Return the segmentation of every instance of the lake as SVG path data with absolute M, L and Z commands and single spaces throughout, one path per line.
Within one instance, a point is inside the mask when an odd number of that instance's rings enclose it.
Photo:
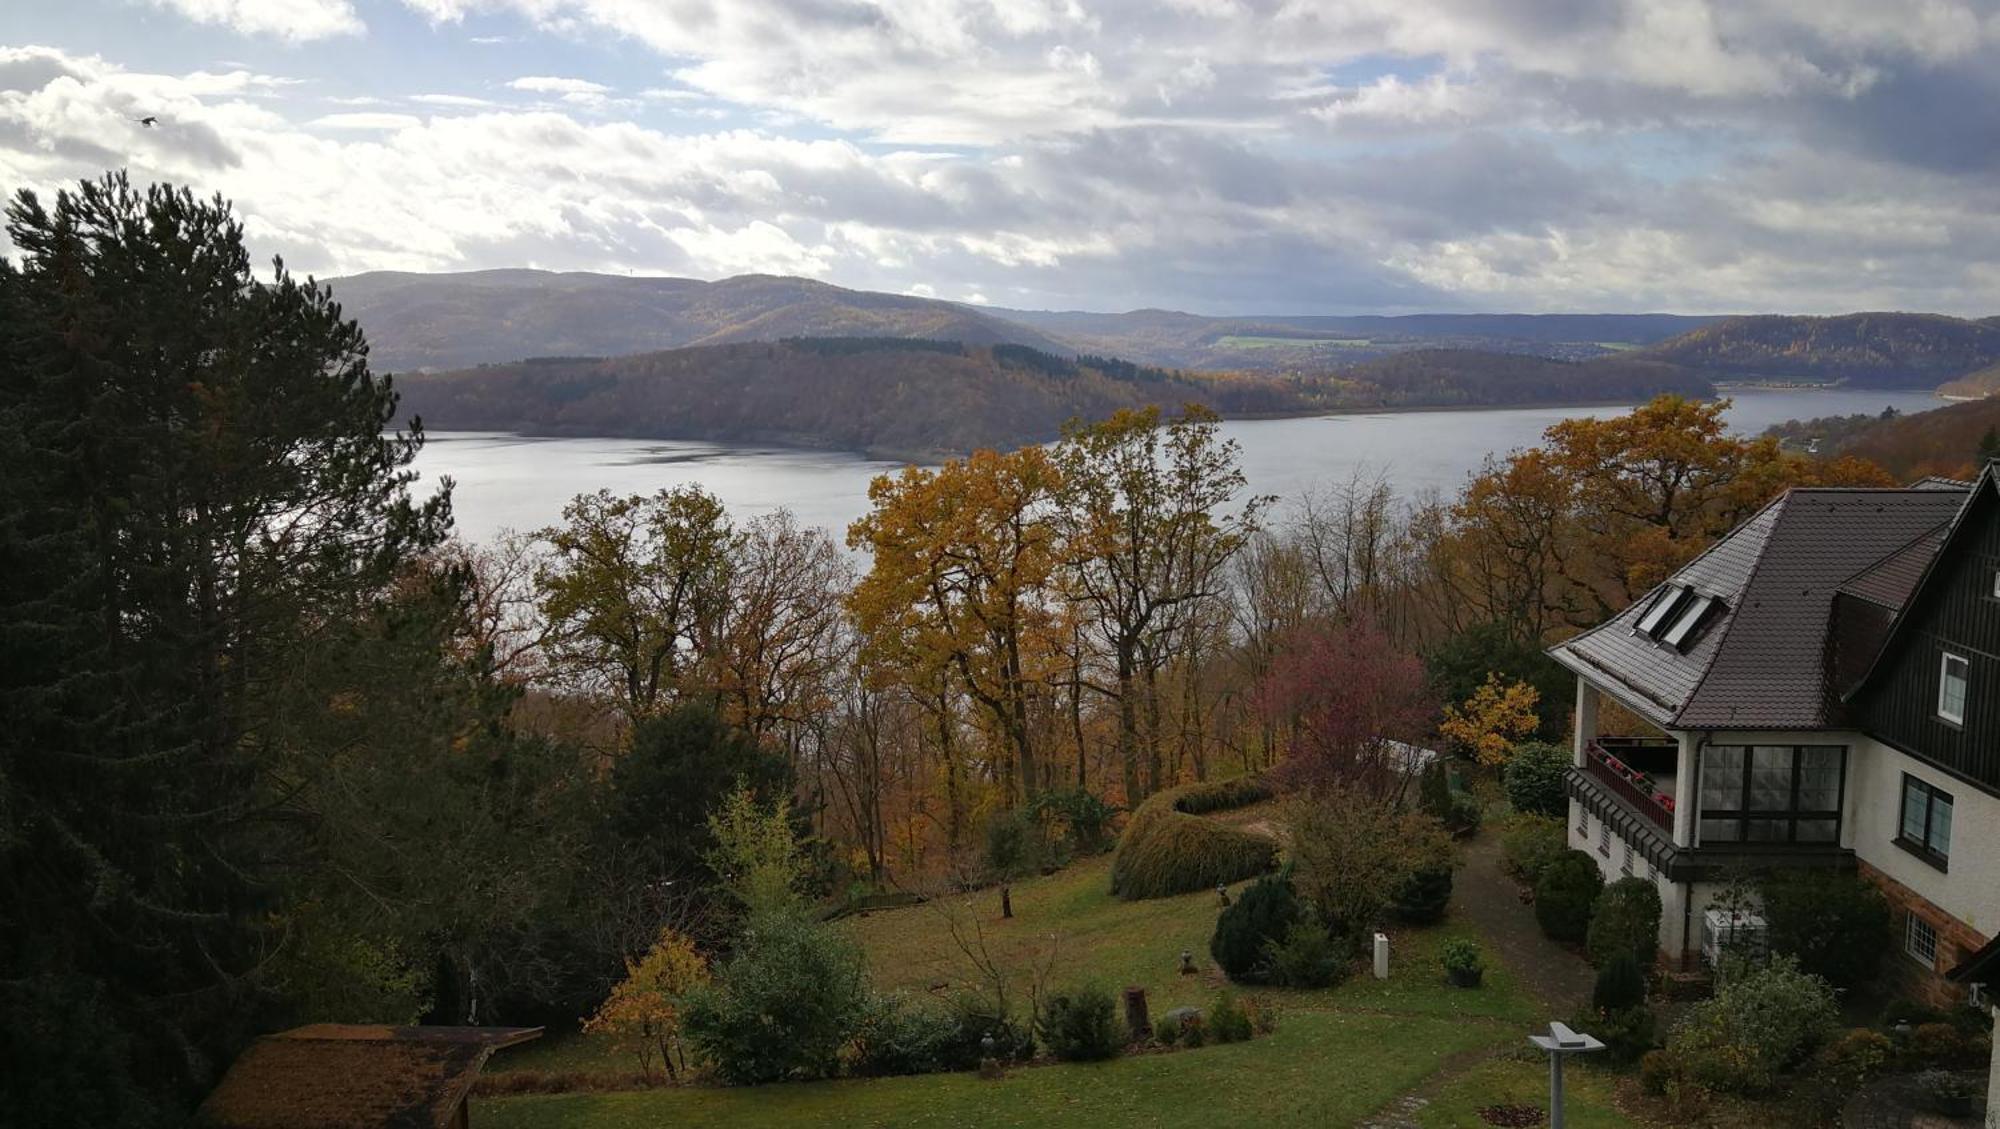
M 494 433 L 432 432 L 416 466 L 426 480 L 451 476 L 458 532 L 470 540 L 487 540 L 503 529 L 530 530 L 558 521 L 563 505 L 576 494 L 607 488 L 616 494 L 644 493 L 696 482 L 721 499 L 739 519 L 786 506 L 804 523 L 824 526 L 843 538 L 846 525 L 866 511 L 866 488 L 871 479 L 900 465 L 836 452 L 684 441 L 529 437 Z M 1537 443 L 1546 427 L 1565 418 L 1620 415 L 1631 405 L 1507 409 L 1403 411 L 1224 422 L 1223 432 L 1241 444 L 1243 465 L 1252 491 L 1292 501 L 1317 484 L 1343 480 L 1357 470 L 1383 473 L 1404 495 L 1430 487 L 1453 491 L 1491 454 L 1502 454 Z M 1888 405 L 1912 413 L 1945 405 L 1928 392 L 1788 389 L 1736 389 L 1728 418 L 1733 429 L 1749 435 L 1790 419 L 1879 411 Z

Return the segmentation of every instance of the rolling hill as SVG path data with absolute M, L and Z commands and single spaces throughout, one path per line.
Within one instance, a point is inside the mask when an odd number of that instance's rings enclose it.
M 429 428 L 518 431 L 533 434 L 698 439 L 830 447 L 921 460 L 987 447 L 1008 448 L 1055 438 L 1066 419 L 1099 419 L 1121 408 L 1201 402 L 1229 415 L 1289 414 L 1307 409 L 1297 387 L 1268 378 L 1176 373 L 1100 358 L 1072 360 L 1018 345 L 981 346 L 911 339 L 817 338 L 688 348 L 613 358 L 543 358 L 450 373 L 410 375 L 398 381 L 404 412 L 418 415 Z
M 1666 392 L 1701 399 L 1713 395 L 1713 386 L 1702 372 L 1623 353 L 1586 361 L 1572 361 L 1522 354 L 1456 349 L 1420 349 L 1400 352 L 1363 362 L 1325 379 L 1345 388 L 1348 400 L 1367 396 L 1371 389 L 1383 406 L 1477 406 L 1641 400 Z
M 2000 361 L 2000 322 L 1911 313 L 1858 313 L 1828 317 L 1769 315 L 1739 317 L 1698 328 L 1643 350 L 1646 357 L 1703 370 L 1717 379 L 1769 379 L 1819 383 L 1845 382 L 1858 387 L 1934 387 Z
M 375 272 L 327 280 L 346 313 L 359 321 L 370 339 L 375 368 L 395 372 L 453 369 L 536 356 L 613 356 L 684 347 L 811 336 L 909 337 L 959 341 L 977 345 L 1013 343 L 1059 353 L 1067 347 L 1032 328 L 989 316 L 967 306 L 932 299 L 847 289 L 801 278 L 749 275 L 715 281 L 524 270 L 494 270 L 454 274 Z

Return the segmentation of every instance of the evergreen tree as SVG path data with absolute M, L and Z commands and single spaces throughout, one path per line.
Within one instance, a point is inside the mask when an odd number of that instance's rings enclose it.
M 338 702 L 337 688 L 305 684 L 316 647 L 368 608 L 411 557 L 439 541 L 449 521 L 445 496 L 414 506 L 407 495 L 421 433 L 391 434 L 397 397 L 367 366 L 365 341 L 324 289 L 275 267 L 271 282 L 256 280 L 229 206 L 165 186 L 135 191 L 121 173 L 58 194 L 51 207 L 24 191 L 7 208 L 7 231 L 21 259 L 0 267 L 0 615 L 0 917 L 0 1009 L 13 1013 L 16 985 L 39 979 L 95 999 L 91 1022 L 130 1033 L 129 1075 L 175 1105 L 211 1082 L 259 1010 L 259 971 L 276 942 L 266 931 L 312 817 L 297 803 L 311 766 L 301 704 Z M 69 1118 L 64 1111 L 35 1109 L 0 1096 L 16 1125 Z

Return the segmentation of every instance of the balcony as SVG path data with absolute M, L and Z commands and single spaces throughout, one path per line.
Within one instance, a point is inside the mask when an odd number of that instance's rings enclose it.
M 1675 773 L 1678 766 L 1678 743 L 1669 739 L 1601 737 L 1586 746 L 1585 773 L 1641 815 L 1671 836 L 1674 824 Z

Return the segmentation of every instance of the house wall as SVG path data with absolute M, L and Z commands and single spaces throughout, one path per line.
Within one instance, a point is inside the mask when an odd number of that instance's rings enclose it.
M 1670 881 L 1663 872 L 1649 871 L 1647 858 L 1635 848 L 1632 853 L 1631 873 L 1625 871 L 1625 850 L 1628 844 L 1615 828 L 1610 831 L 1607 845 L 1603 843 L 1604 825 L 1602 820 L 1590 816 L 1587 829 L 1583 828 L 1585 809 L 1573 798 L 1569 805 L 1567 836 L 1569 847 L 1589 855 L 1597 864 L 1606 884 L 1628 877 L 1650 878 L 1661 896 L 1662 913 L 1658 948 L 1665 959 L 1676 961 L 1682 957 L 1682 915 L 1687 893 L 1687 885 Z M 1699 945 L 1698 935 L 1692 943 Z
M 1990 1059 L 1987 1098 L 1986 1129 L 2000 1129 L 2000 1005 L 1991 1009 L 1995 1023 L 1995 1028 Z

